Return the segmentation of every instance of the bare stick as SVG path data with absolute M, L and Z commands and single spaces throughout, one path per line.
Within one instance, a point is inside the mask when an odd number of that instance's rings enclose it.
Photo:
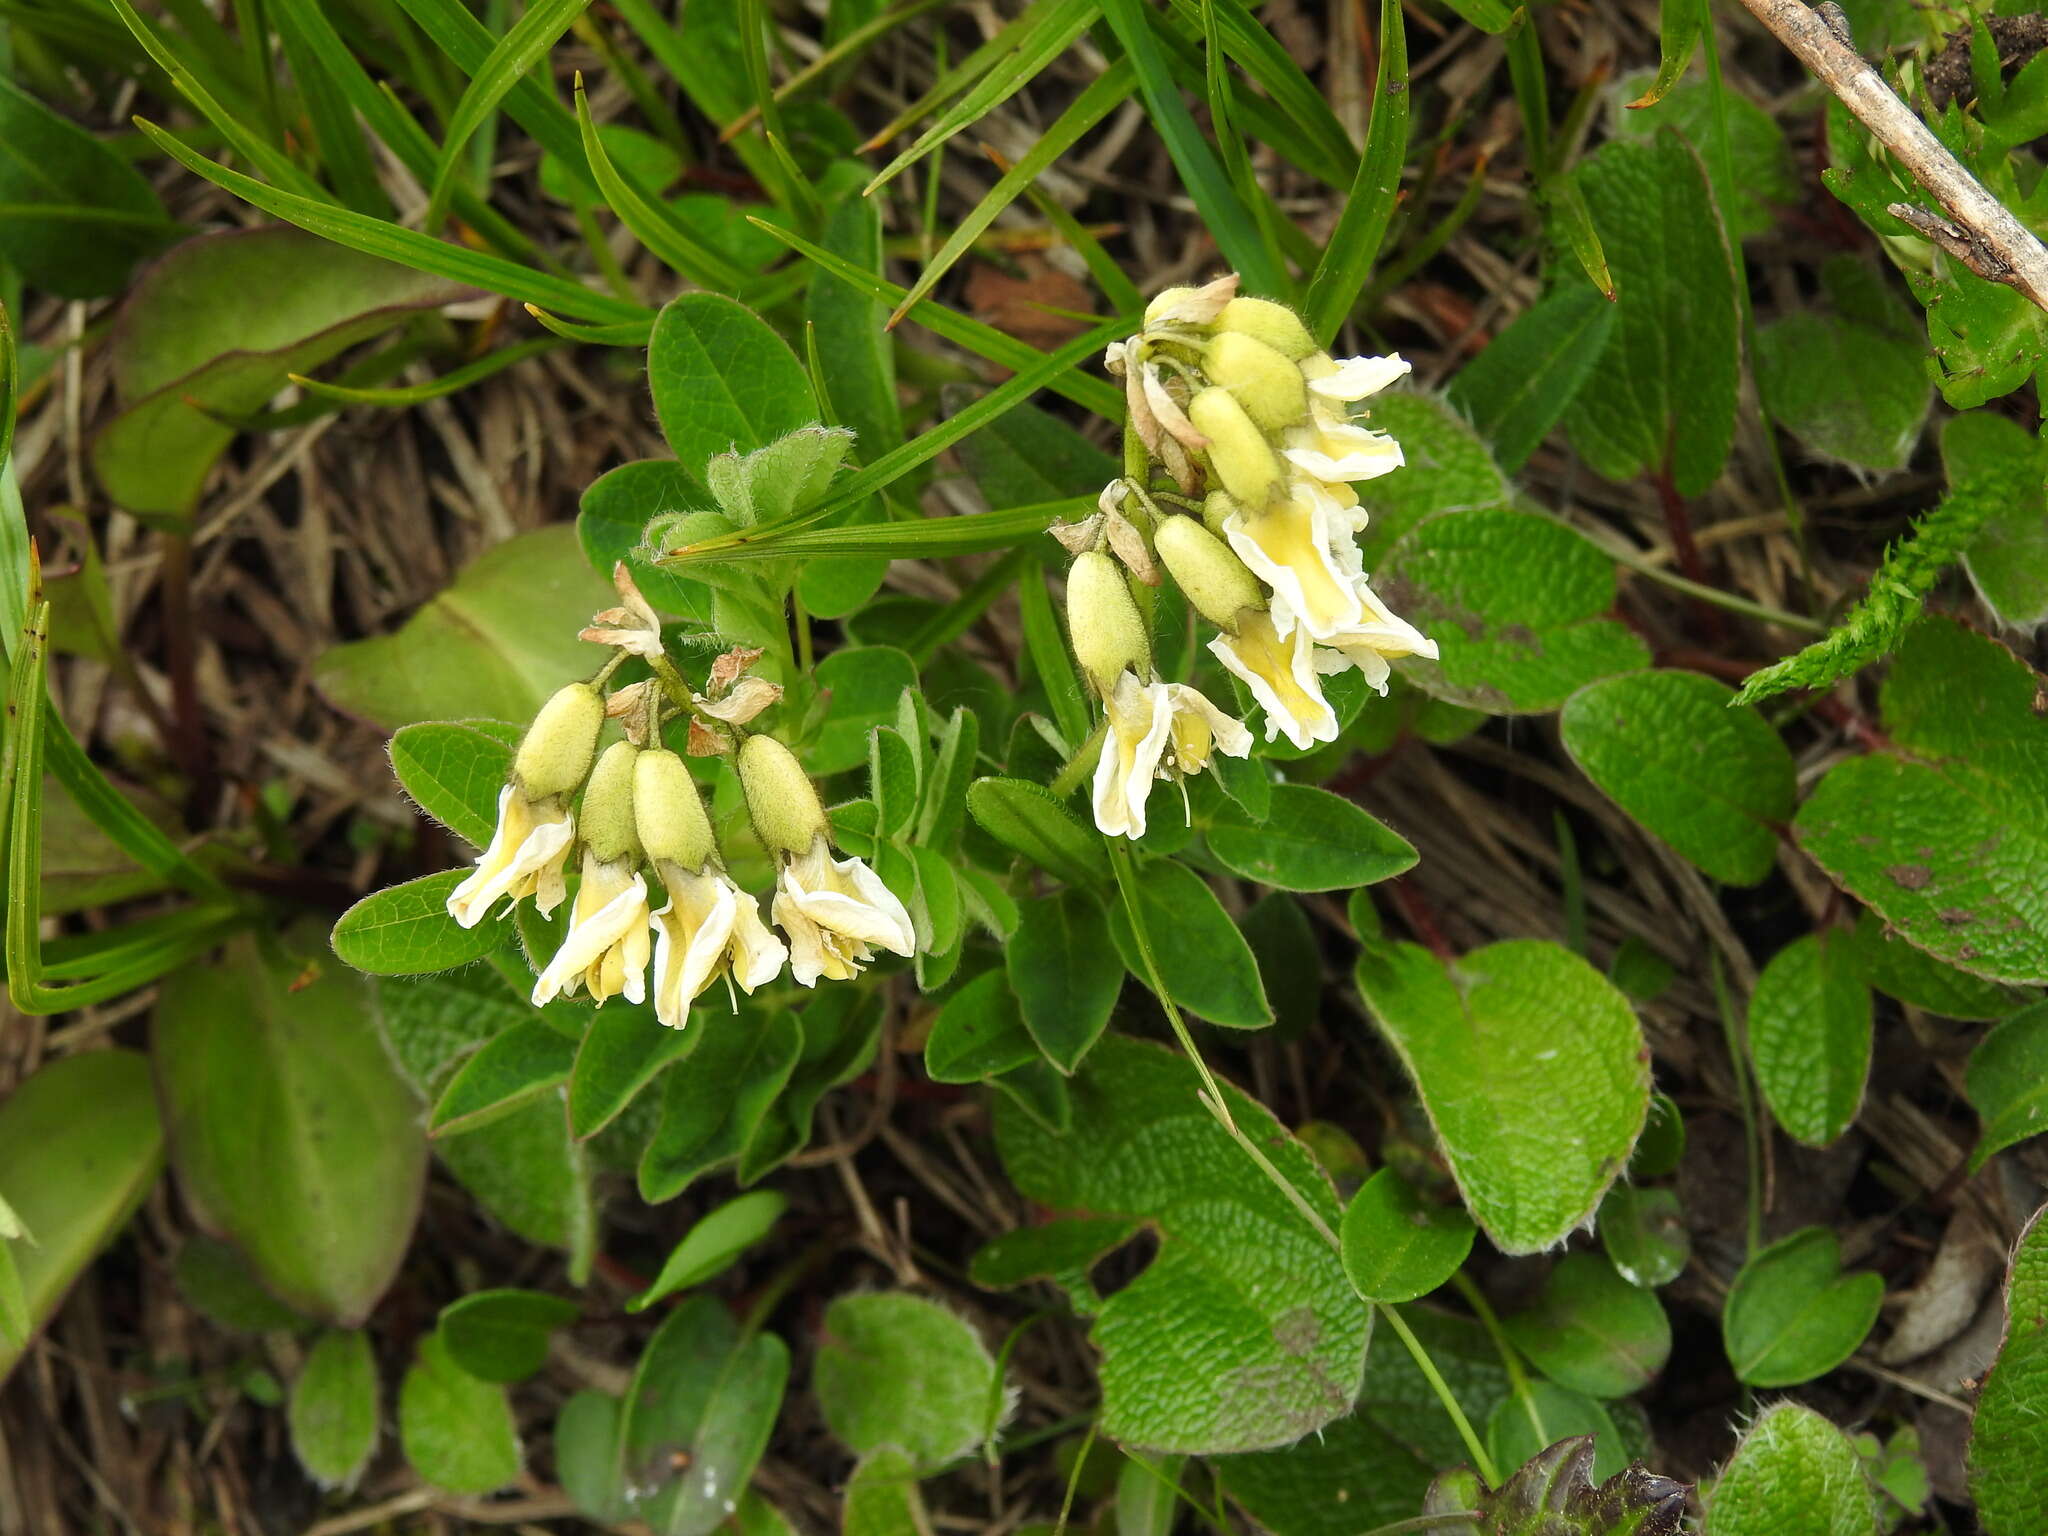
M 1888 209 L 1982 278 L 2011 286 L 2048 311 L 2048 249 L 1970 174 L 1854 48 L 1838 7 L 1827 3 L 1814 10 L 1800 0 L 1743 0 L 1744 5 L 1849 108 L 1944 208 L 1947 220 L 1910 204 L 1892 204 Z

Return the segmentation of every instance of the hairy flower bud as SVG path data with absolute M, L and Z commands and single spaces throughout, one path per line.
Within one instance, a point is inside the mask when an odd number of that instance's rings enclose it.
M 774 737 L 753 734 L 741 746 L 736 762 L 749 814 L 759 839 L 770 852 L 801 856 L 827 836 L 827 818 L 813 782 L 791 751 Z
M 1198 287 L 1181 286 L 1165 289 L 1149 302 L 1144 313 L 1144 325 L 1147 330 L 1162 326 L 1205 327 L 1210 326 L 1235 295 L 1239 280 L 1236 274 L 1231 273 Z
M 1299 365 L 1265 342 L 1238 332 L 1222 332 L 1211 339 L 1205 350 L 1204 368 L 1211 382 L 1229 389 L 1258 427 L 1274 432 L 1305 422 L 1309 414 L 1307 386 Z
M 1267 602 L 1259 582 L 1241 560 L 1223 543 L 1190 517 L 1177 516 L 1166 519 L 1155 533 L 1155 550 L 1192 605 L 1208 620 L 1227 632 L 1236 633 L 1241 613 L 1248 609 L 1263 610 Z
M 586 789 L 577 829 L 587 850 L 601 861 L 615 862 L 636 854 L 639 847 L 634 818 L 634 792 L 637 759 L 642 755 L 640 749 L 624 741 L 614 743 L 599 757 Z
M 1151 654 L 1147 629 L 1118 562 L 1102 551 L 1087 551 L 1076 557 L 1067 576 L 1067 608 L 1070 633 L 1076 657 L 1099 691 L 1107 692 L 1121 671 L 1148 672 Z
M 1283 468 L 1269 441 L 1231 390 L 1213 385 L 1195 394 L 1187 411 L 1192 424 L 1209 440 L 1208 458 L 1224 489 L 1250 508 L 1261 508 L 1279 494 L 1284 484 Z
M 529 796 L 537 799 L 572 795 L 589 773 L 606 710 L 598 688 L 584 681 L 560 688 L 544 704 L 529 727 L 514 758 L 512 777 Z
M 682 758 L 664 748 L 642 751 L 634 766 L 633 799 L 634 822 L 640 844 L 650 861 L 668 861 L 688 871 L 700 871 L 715 858 L 718 845 L 696 784 Z
M 1232 514 L 1241 510 L 1240 505 L 1227 491 L 1219 489 L 1210 491 L 1203 502 L 1201 515 L 1203 524 L 1208 531 L 1220 538 L 1225 536 L 1225 522 Z
M 1302 320 L 1288 307 L 1274 301 L 1250 297 L 1237 297 L 1224 306 L 1214 322 L 1217 331 L 1234 333 L 1259 340 L 1297 363 L 1319 349 Z

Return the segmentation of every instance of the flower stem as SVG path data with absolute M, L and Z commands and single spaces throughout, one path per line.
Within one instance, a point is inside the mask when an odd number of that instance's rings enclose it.
M 1827 625 L 1808 617 L 1760 604 L 1666 570 L 1634 551 L 1606 541 L 1597 541 L 1600 548 L 1618 563 L 1650 579 L 1708 604 L 1764 622 L 1805 633 L 1818 635 L 1827 633 Z
M 1469 1419 L 1463 1412 L 1450 1388 L 1419 1339 L 1394 1307 L 1385 1303 L 1375 1303 L 1379 1314 L 1395 1332 L 1405 1346 L 1451 1420 L 1473 1461 L 1475 1469 L 1490 1487 L 1497 1485 L 1499 1480 L 1496 1468 Z
M 1064 800 L 1094 768 L 1105 740 L 1108 726 L 1106 718 L 1097 723 L 1095 728 L 1060 771 L 1049 787 L 1056 798 Z

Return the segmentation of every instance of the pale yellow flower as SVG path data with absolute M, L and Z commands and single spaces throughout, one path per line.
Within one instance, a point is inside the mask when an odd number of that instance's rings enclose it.
M 788 950 L 762 920 L 756 899 L 739 889 L 722 870 L 709 867 L 694 873 L 667 861 L 658 861 L 655 869 L 668 893 L 667 903 L 651 915 L 654 932 L 654 1000 L 657 1018 L 666 1026 L 680 1029 L 687 1024 L 690 1003 L 724 974 L 749 993 L 777 976 L 787 959 Z
M 806 852 L 784 857 L 772 906 L 773 917 L 788 938 L 791 972 L 801 985 L 813 987 L 819 979 L 844 980 L 856 977 L 876 946 L 906 957 L 915 954 L 915 935 L 905 906 L 859 857 L 834 860 L 827 840 L 820 834 Z
M 1394 614 L 1362 578 L 1355 586 L 1364 614 L 1359 622 L 1322 639 L 1315 652 L 1316 670 L 1326 676 L 1357 667 L 1373 688 L 1383 696 L 1387 691 L 1391 660 L 1413 655 L 1433 659 L 1439 655 L 1437 644 L 1409 622 Z
M 557 996 L 585 991 L 599 1004 L 620 993 L 633 1003 L 643 1002 L 652 942 L 647 885 L 632 859 L 603 860 L 586 847 L 582 867 L 582 877 L 563 944 L 538 977 L 531 1003 L 539 1008 Z
M 1248 755 L 1253 740 L 1245 726 L 1191 687 L 1163 682 L 1141 683 L 1133 672 L 1124 671 L 1105 698 L 1107 728 L 1091 789 L 1096 826 L 1107 835 L 1140 838 L 1146 831 L 1146 805 L 1154 779 L 1174 779 L 1202 771 L 1215 751 L 1239 758 Z
M 1380 392 L 1410 373 L 1413 366 L 1398 354 L 1381 357 L 1355 357 L 1339 361 L 1321 354 L 1304 360 L 1301 366 L 1310 393 L 1330 400 L 1352 403 Z
M 477 860 L 475 869 L 448 896 L 445 908 L 463 928 L 473 928 L 486 917 L 501 899 L 511 904 L 533 895 L 538 911 L 547 916 L 560 904 L 565 892 L 564 867 L 574 839 L 574 817 L 566 803 L 558 797 L 532 798 L 516 783 L 507 783 L 500 794 L 497 823 L 490 843 Z
M 1373 479 L 1402 467 L 1405 461 L 1400 445 L 1393 437 L 1350 422 L 1348 417 L 1319 397 L 1312 401 L 1310 423 L 1289 429 L 1283 435 L 1282 456 L 1297 470 L 1322 482 L 1345 483 Z
M 1239 618 L 1237 634 L 1219 634 L 1208 648 L 1227 669 L 1247 684 L 1266 715 L 1266 736 L 1269 741 L 1283 734 L 1300 751 L 1338 738 L 1338 718 L 1322 692 L 1312 640 L 1304 626 L 1295 625 L 1289 638 L 1280 636 L 1268 612 L 1247 612 Z
M 1282 636 L 1298 621 L 1317 639 L 1361 621 L 1364 610 L 1353 589 L 1360 574 L 1353 511 L 1331 490 L 1308 479 L 1293 481 L 1287 497 L 1265 511 L 1238 509 L 1224 520 L 1225 535 L 1233 551 L 1272 591 L 1288 617 L 1277 625 Z

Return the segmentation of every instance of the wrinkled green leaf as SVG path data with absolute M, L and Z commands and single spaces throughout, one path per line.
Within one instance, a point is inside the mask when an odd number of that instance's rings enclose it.
M 1969 1485 L 1987 1536 L 2018 1536 L 2039 1529 L 2048 1515 L 2048 1459 L 2044 1459 L 2042 1403 L 2048 1392 L 2048 1239 L 2048 1228 L 2038 1210 L 2028 1223 L 2011 1255 L 2004 1287 L 2006 1327 L 1995 1362 L 1978 1396 L 1968 1451 Z
M 1708 1498 L 1705 1536 L 1874 1536 L 1878 1529 L 1872 1494 L 1847 1437 L 1835 1425 L 1803 1405 L 1788 1402 L 1771 1406 L 1751 1426 Z
M 1476 1228 L 1463 1209 L 1431 1206 L 1392 1168 L 1382 1168 L 1368 1178 L 1347 1206 L 1339 1231 L 1344 1269 L 1354 1288 L 1367 1300 L 1395 1303 L 1413 1301 L 1447 1282 L 1468 1256 Z
M 1999 1023 L 1978 1044 L 1969 1057 L 1965 1078 L 1967 1096 L 1982 1120 L 1982 1133 L 1971 1155 L 1971 1170 L 1979 1169 L 1989 1157 L 2048 1128 L 2048 1003 L 2034 1003 Z
M 1873 1022 L 1871 999 L 1853 936 L 1841 930 L 1821 930 L 1801 936 L 1772 957 L 1759 976 L 1748 1010 L 1747 1036 L 1758 1082 L 1779 1124 L 1796 1139 L 1814 1146 L 1827 1146 L 1844 1133 L 1860 1111 L 1871 1059 Z
M 970 1452 L 982 1440 L 987 1406 L 997 1388 L 998 1367 L 971 1324 L 936 1303 L 902 1291 L 843 1295 L 826 1310 L 822 1342 L 813 1363 L 813 1386 L 828 1427 L 857 1456 L 891 1445 L 906 1452 L 920 1475 L 935 1472 Z
M 420 1340 L 418 1356 L 403 1380 L 399 1400 L 399 1434 L 407 1460 L 425 1481 L 450 1493 L 480 1495 L 502 1487 L 517 1478 L 521 1463 L 520 1444 L 505 1389 L 470 1375 L 454 1362 L 440 1334 L 429 1334 Z

